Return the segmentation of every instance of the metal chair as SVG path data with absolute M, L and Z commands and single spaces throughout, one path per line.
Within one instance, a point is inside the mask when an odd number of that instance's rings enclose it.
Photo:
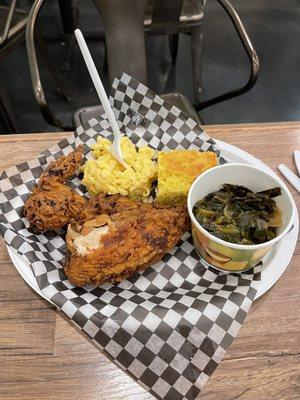
M 243 25 L 238 15 L 229 0 L 217 0 L 229 16 L 237 32 L 251 64 L 251 71 L 250 76 L 246 84 L 242 87 L 231 91 L 208 100 L 203 101 L 199 98 L 201 90 L 201 62 L 200 58 L 202 45 L 202 25 L 203 13 L 193 0 L 153 0 L 149 7 L 144 20 L 144 26 L 148 34 L 154 35 L 165 34 L 170 35 L 170 47 L 173 58 L 175 60 L 177 50 L 178 34 L 182 32 L 191 34 L 192 38 L 192 45 L 194 80 L 195 96 L 197 100 L 195 107 L 197 111 L 217 103 L 240 95 L 250 90 L 254 85 L 257 79 L 259 70 L 259 62 L 257 54 Z M 53 114 L 47 102 L 41 83 L 35 51 L 34 44 L 34 29 L 37 16 L 43 3 L 43 0 L 35 0 L 30 13 L 26 33 L 26 41 L 29 58 L 30 67 L 35 96 L 42 113 L 49 124 L 53 125 L 66 130 L 72 129 L 72 127 L 67 126 L 57 119 Z M 78 111 L 75 116 L 75 124 L 77 125 L 80 119 L 79 114 L 95 116 L 99 111 L 97 107 L 88 108 L 87 107 Z M 184 96 L 176 93 L 174 94 L 169 94 L 167 101 L 172 104 L 177 103 L 179 98 L 182 109 L 187 102 L 183 100 Z M 172 1 L 172 23 L 166 21 L 170 14 L 167 9 L 156 11 L 156 5 L 161 4 L 163 8 L 168 4 L 170 5 L 169 1 Z M 195 110 L 191 113 L 200 123 L 200 118 L 197 119 Z
M 259 72 L 259 59 L 257 54 L 250 39 L 240 18 L 238 14 L 232 5 L 228 0 L 216 0 L 223 8 L 230 18 L 239 37 L 243 47 L 246 53 L 250 63 L 250 75 L 248 79 L 247 83 L 240 88 L 232 90 L 221 95 L 219 95 L 211 99 L 203 101 L 200 99 L 196 100 L 195 108 L 198 111 L 229 99 L 236 97 L 249 91 L 255 84 L 257 80 Z
M 251 68 L 250 76 L 246 84 L 240 88 L 231 91 L 215 97 L 211 99 L 203 101 L 201 97 L 201 58 L 203 39 L 203 12 L 194 0 L 152 0 L 148 7 L 144 21 L 144 28 L 149 35 L 157 35 L 168 34 L 171 54 L 173 63 L 175 63 L 178 49 L 178 41 L 179 33 L 191 34 L 192 62 L 194 87 L 195 107 L 197 111 L 248 92 L 254 85 L 258 77 L 259 69 L 259 60 L 256 52 L 241 20 L 239 16 L 229 0 L 216 0 L 223 8 L 231 20 L 249 59 Z
M 193 78 L 194 96 L 196 101 L 195 106 L 196 110 L 198 111 L 226 100 L 240 95 L 250 90 L 254 85 L 257 79 L 259 71 L 259 60 L 257 54 L 245 29 L 236 11 L 228 0 L 216 0 L 223 8 L 230 18 L 238 34 L 250 62 L 250 76 L 246 84 L 240 88 L 225 93 L 208 100 L 203 101 L 201 97 L 201 59 L 203 39 L 203 11 L 194 0 L 150 0 L 147 7 L 144 20 L 144 29 L 147 35 L 169 35 L 169 46 L 173 64 L 176 62 L 179 34 L 182 33 L 191 35 L 192 66 L 193 70 Z
M 26 43 L 28 59 L 34 95 L 40 110 L 46 121 L 51 125 L 64 130 L 72 130 L 73 126 L 68 125 L 56 117 L 53 113 L 47 101 L 45 93 L 42 84 L 40 76 L 35 45 L 35 41 L 36 41 L 49 70 L 56 87 L 56 93 L 63 99 L 68 101 L 69 99 L 64 88 L 64 85 L 58 73 L 50 61 L 50 58 L 42 37 L 36 25 L 37 18 L 44 2 L 44 0 L 35 0 L 30 11 L 26 28 Z
M 55 92 L 64 99 L 67 99 L 64 89 L 63 83 L 60 79 L 52 63 L 43 39 L 38 29 L 33 30 L 36 14 L 36 9 L 32 9 L 30 15 L 24 10 L 16 8 L 17 0 L 11 0 L 9 7 L 4 6 L 0 6 L 0 32 L 2 32 L 0 39 L 0 61 L 4 58 L 17 47 L 23 44 L 26 35 L 27 36 L 28 52 L 28 56 L 31 73 L 33 80 L 33 86 L 37 101 L 42 110 L 43 115 L 49 117 L 48 120 L 52 125 L 64 127 L 56 118 L 52 119 L 47 112 L 48 108 L 39 76 L 34 40 L 35 40 L 42 55 L 55 86 Z M 7 131 L 10 133 L 19 133 L 19 130 L 14 112 L 7 94 L 3 80 L 0 76 L 0 112 Z M 67 129 L 71 129 L 71 127 L 64 126 Z
M 157 35 L 168 34 L 171 55 L 173 63 L 175 63 L 178 49 L 178 39 L 179 33 L 184 33 L 191 34 L 192 58 L 193 65 L 194 93 L 196 103 L 194 108 L 186 97 L 178 93 L 171 93 L 163 96 L 170 104 L 175 105 L 199 123 L 202 123 L 201 119 L 196 112 L 218 103 L 245 93 L 253 87 L 258 77 L 259 69 L 259 60 L 257 54 L 245 29 L 236 11 L 228 0 L 217 0 L 229 16 L 238 34 L 250 62 L 250 76 L 246 84 L 240 88 L 225 93 L 208 100 L 203 101 L 200 97 L 201 91 L 201 56 L 203 36 L 202 27 L 203 12 L 194 1 L 187 0 L 153 0 L 149 3 L 144 20 L 144 28 L 149 35 Z M 74 122 L 76 126 L 88 117 L 99 115 L 101 108 L 96 106 L 81 109 L 76 112 L 74 116 Z
M 61 17 L 62 26 L 65 38 L 62 57 L 61 70 L 64 74 L 70 72 L 71 68 L 71 64 L 72 54 L 75 43 L 74 31 L 78 23 L 79 15 L 79 11 L 77 7 L 73 7 L 72 0 L 58 0 Z
M 134 1 L 131 2 L 133 9 L 129 11 L 125 2 L 117 1 L 94 0 L 102 17 L 105 28 L 105 32 L 106 48 L 108 48 L 108 57 L 105 56 L 105 62 L 108 58 L 109 68 L 109 76 L 111 81 L 115 75 L 119 75 L 123 69 L 147 85 L 147 80 L 145 49 L 143 34 L 143 29 L 147 37 L 148 36 L 168 35 L 172 64 L 175 64 L 178 50 L 178 44 L 179 34 L 183 33 L 191 35 L 191 45 L 194 87 L 194 93 L 196 100 L 200 99 L 201 87 L 201 73 L 200 62 L 203 36 L 202 31 L 203 11 L 194 0 L 150 0 L 137 3 Z M 124 46 L 121 36 L 125 34 L 121 32 L 121 23 L 123 14 L 126 13 L 126 19 L 130 20 L 126 26 L 126 35 L 130 38 L 132 44 Z M 137 54 L 139 55 L 138 60 L 132 60 Z M 144 24 L 140 28 L 140 20 Z M 129 59 L 126 56 L 127 52 L 130 54 Z
M 26 22 L 27 24 L 27 14 L 25 10 L 16 9 L 16 0 L 12 0 L 9 7 L 0 6 L 0 29 L 1 33 L 0 42 L 0 60 L 4 59 L 9 54 L 24 41 Z M 18 133 L 19 131 L 17 124 L 15 115 L 5 88 L 5 84 L 0 77 L 0 110 L 2 118 L 6 128 L 9 133 Z
M 197 101 L 200 101 L 201 95 L 201 59 L 203 39 L 203 19 L 204 15 L 203 11 L 194 0 L 150 0 L 146 12 L 144 20 L 144 29 L 147 35 L 151 36 L 164 35 L 168 35 L 170 52 L 173 64 L 175 64 L 178 50 L 179 33 L 187 34 L 191 36 L 191 48 L 192 62 L 193 78 L 194 96 Z

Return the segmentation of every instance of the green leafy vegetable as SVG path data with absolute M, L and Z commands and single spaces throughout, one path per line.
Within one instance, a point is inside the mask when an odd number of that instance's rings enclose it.
M 243 186 L 228 184 L 224 184 L 220 190 L 209 194 L 204 198 L 196 203 L 193 209 L 193 212 L 198 222 L 210 233 L 226 241 L 241 244 L 257 244 L 266 242 L 276 237 L 276 228 L 282 225 L 281 212 L 273 198 L 281 194 L 281 189 L 278 187 L 255 193 L 249 189 Z

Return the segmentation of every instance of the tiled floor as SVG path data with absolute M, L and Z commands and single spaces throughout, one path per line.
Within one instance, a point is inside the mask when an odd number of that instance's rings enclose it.
M 240 97 L 212 107 L 201 112 L 201 116 L 208 124 L 296 120 L 300 120 L 300 10 L 298 0 L 287 0 L 280 2 L 269 0 L 232 0 L 247 28 L 261 61 L 261 73 L 255 88 L 250 92 Z M 228 18 L 214 0 L 209 0 L 205 9 L 205 36 L 203 56 L 203 98 L 212 96 L 241 84 L 247 78 L 248 66 L 246 57 Z M 193 101 L 192 88 L 189 36 L 181 36 L 176 70 L 171 68 L 166 37 L 147 38 L 147 50 L 149 77 L 149 86 L 159 93 L 172 90 L 183 92 Z M 38 109 L 32 91 L 29 70 L 27 63 L 25 45 L 10 55 L 0 66 L 0 71 L 5 80 L 20 127 L 21 132 L 37 132 L 55 130 L 45 122 Z M 71 121 L 73 112 L 80 107 L 97 104 L 97 99 L 79 52 L 75 50 L 73 56 L 72 72 L 63 77 L 72 101 L 66 103 L 47 90 L 49 99 L 56 114 L 66 121 Z M 59 69 L 61 60 L 62 48 L 60 40 L 49 40 L 61 30 L 56 1 L 47 2 L 40 18 L 41 30 L 50 39 L 47 41 L 52 59 Z M 83 30 L 98 31 L 101 27 L 101 21 L 90 1 L 76 0 L 81 12 L 81 20 L 80 25 Z M 103 59 L 103 42 L 91 41 L 90 46 L 100 71 Z M 45 87 L 51 88 L 52 84 L 41 61 L 41 68 Z M 0 123 L 0 132 L 4 132 L 4 128 Z M 29 0 L 22 0 L 23 5 Z

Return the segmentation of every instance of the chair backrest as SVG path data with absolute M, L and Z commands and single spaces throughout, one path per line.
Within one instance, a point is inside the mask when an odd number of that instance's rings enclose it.
M 250 63 L 251 68 L 250 72 L 250 76 L 247 82 L 242 87 L 230 91 L 212 98 L 208 100 L 198 102 L 195 106 L 197 111 L 201 110 L 210 106 L 224 101 L 238 96 L 247 92 L 254 86 L 257 80 L 260 68 L 260 64 L 258 56 L 239 16 L 235 9 L 229 0 L 216 0 L 223 8 L 229 17 L 232 22 L 246 53 Z
M 0 46 L 3 45 L 3 44 L 6 40 L 7 39 L 10 28 L 11 23 L 13 18 L 14 10 L 15 12 L 16 2 L 18 0 L 11 0 L 11 2 L 8 11 L 6 20 L 4 25 L 3 30 L 1 34 L 0 42 Z
M 0 6 L 0 59 L 4 58 L 13 50 L 23 42 L 25 34 L 25 30 L 27 21 L 27 12 L 20 9 L 16 9 L 17 0 L 11 0 L 8 6 Z
M 179 19 L 181 15 L 183 3 L 184 0 L 152 0 L 152 19 L 151 30 L 154 34 L 156 30 L 159 34 L 166 33 L 174 33 L 178 32 L 179 28 Z

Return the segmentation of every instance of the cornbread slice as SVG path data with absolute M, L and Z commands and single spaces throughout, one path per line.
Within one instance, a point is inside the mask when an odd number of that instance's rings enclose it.
M 195 150 L 175 150 L 167 152 L 160 152 L 158 156 L 158 177 L 157 198 L 157 202 L 163 205 L 168 205 L 172 206 L 185 204 L 189 189 L 196 177 L 206 170 L 217 165 L 217 155 L 213 152 L 202 152 Z

